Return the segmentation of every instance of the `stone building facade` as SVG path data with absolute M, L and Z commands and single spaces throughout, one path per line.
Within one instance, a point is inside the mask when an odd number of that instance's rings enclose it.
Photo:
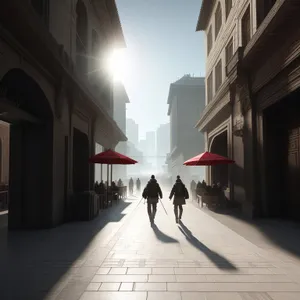
M 207 175 L 209 181 L 222 180 L 230 185 L 231 197 L 240 202 L 245 213 L 253 217 L 278 217 L 299 220 L 299 194 L 298 183 L 300 178 L 299 169 L 300 121 L 299 90 L 300 85 L 299 68 L 300 40 L 300 27 L 297 20 L 300 10 L 299 1 L 278 0 L 204 1 L 201 9 L 197 29 L 206 31 L 208 52 L 207 61 L 207 105 L 197 125 L 199 129 L 205 133 L 207 150 L 226 155 L 237 161 L 235 165 L 223 169 L 211 168 Z M 222 58 L 221 68 L 217 66 Z
M 202 179 L 201 173 L 202 169 L 193 167 L 187 167 L 183 165 L 184 161 L 204 151 L 205 146 L 203 134 L 198 132 L 195 125 L 200 114 L 203 110 L 205 106 L 205 85 L 204 78 L 200 77 L 193 77 L 189 75 L 185 75 L 180 79 L 170 85 L 168 100 L 169 109 L 168 110 L 168 114 L 170 118 L 170 153 L 167 158 L 168 169 L 172 175 L 172 181 L 175 181 L 177 175 L 180 175 L 188 183 L 194 176 L 196 180 Z
M 94 153 L 96 142 L 107 148 L 114 148 L 119 141 L 126 141 L 126 137 L 112 119 L 112 82 L 105 72 L 104 59 L 107 52 L 114 47 L 125 47 L 125 43 L 115 1 L 59 0 L 12 0 L 0 2 L 0 100 L 1 120 L 10 123 L 9 206 L 8 225 L 10 229 L 21 228 L 42 228 L 55 226 L 69 219 L 72 195 L 89 190 L 93 187 L 94 177 L 94 166 L 88 164 L 88 157 Z
M 121 130 L 125 133 L 126 133 L 126 107 L 128 103 L 130 103 L 126 90 L 124 86 L 121 82 L 115 82 L 113 92 L 114 90 L 114 119 Z M 127 166 L 125 165 L 119 165 L 115 166 L 113 170 L 114 170 L 113 175 L 115 180 L 118 180 L 120 178 L 124 181 L 127 177 Z M 126 155 L 127 155 L 127 147 L 126 142 L 120 142 L 117 146 L 115 150 L 120 153 Z

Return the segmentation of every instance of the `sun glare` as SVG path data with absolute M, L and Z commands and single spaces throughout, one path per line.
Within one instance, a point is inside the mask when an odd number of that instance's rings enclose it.
M 112 52 L 109 56 L 107 62 L 107 66 L 109 73 L 113 76 L 114 80 L 118 81 L 122 81 L 125 77 L 126 72 L 128 69 L 128 60 L 126 56 L 126 49 L 116 49 L 112 51 Z

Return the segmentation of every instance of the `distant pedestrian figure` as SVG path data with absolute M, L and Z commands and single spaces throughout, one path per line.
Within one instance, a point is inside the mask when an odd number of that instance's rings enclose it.
M 144 190 L 142 196 L 145 199 L 147 199 L 147 210 L 149 218 L 151 225 L 153 225 L 157 209 L 157 204 L 160 197 L 162 200 L 163 195 L 160 187 L 154 175 L 152 175 L 150 180 Z
M 132 178 L 130 178 L 129 183 L 129 192 L 131 196 L 133 193 L 133 189 L 134 183 Z
M 139 177 L 136 182 L 136 187 L 138 192 L 140 192 L 141 184 Z
M 173 187 L 170 194 L 169 199 L 171 200 L 174 195 L 173 206 L 174 204 L 174 211 L 176 223 L 179 223 L 179 220 L 181 220 L 183 212 L 183 208 L 182 206 L 186 204 L 186 199 L 190 198 L 189 197 L 188 191 L 184 184 L 183 183 L 180 178 L 180 176 L 177 176 L 177 178 L 176 182 Z M 179 216 L 178 213 L 178 207 L 179 209 Z
M 197 185 L 195 181 L 193 180 L 192 180 L 190 185 L 190 189 L 192 196 L 192 200 L 195 200 L 197 196 L 196 195 L 196 185 Z

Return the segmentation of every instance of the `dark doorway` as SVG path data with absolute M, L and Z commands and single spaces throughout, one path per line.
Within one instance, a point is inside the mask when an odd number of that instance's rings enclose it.
M 83 192 L 89 190 L 89 165 L 88 161 L 89 157 L 89 142 L 88 137 L 86 134 L 75 128 L 74 127 L 73 136 L 73 188 L 74 192 Z
M 293 93 L 283 100 L 264 111 L 264 133 L 266 180 L 267 200 L 266 198 L 268 216 L 285 218 L 293 220 L 300 220 L 300 189 L 299 189 L 300 175 L 300 102 L 299 104 L 300 90 Z
M 52 226 L 52 177 L 53 173 L 52 169 L 53 151 L 53 117 L 51 108 L 45 95 L 37 83 L 21 69 L 12 69 L 1 79 L 1 87 L 6 91 L 5 96 L 0 100 L 1 110 L 1 119 L 10 123 L 9 179 L 9 204 L 8 229 L 31 228 L 43 228 Z M 4 105 L 6 109 L 3 111 Z
M 219 183 L 223 186 L 228 186 L 229 177 L 228 174 L 228 165 L 217 165 L 211 167 L 211 183 L 215 184 Z M 212 143 L 210 152 L 226 157 L 228 157 L 228 152 L 227 135 L 227 131 L 225 131 L 215 137 Z

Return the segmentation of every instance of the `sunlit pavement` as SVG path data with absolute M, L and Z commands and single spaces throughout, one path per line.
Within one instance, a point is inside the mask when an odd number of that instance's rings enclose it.
M 9 234 L 8 246 L 9 254 L 9 267 L 5 274 L 1 274 L 1 299 L 18 299 L 109 300 L 113 299 L 138 300 L 166 299 L 179 300 L 207 300 L 222 299 L 239 300 L 243 299 L 276 300 L 282 299 L 289 300 L 300 300 L 300 262 L 297 257 L 291 255 L 268 242 L 257 245 L 227 227 L 208 214 L 188 204 L 185 208 L 181 224 L 176 224 L 171 203 L 164 198 L 163 203 L 167 211 L 159 204 L 155 225 L 151 228 L 146 211 L 146 207 L 139 197 L 132 198 L 103 213 L 93 222 L 67 224 L 52 230 L 35 232 L 21 232 Z

